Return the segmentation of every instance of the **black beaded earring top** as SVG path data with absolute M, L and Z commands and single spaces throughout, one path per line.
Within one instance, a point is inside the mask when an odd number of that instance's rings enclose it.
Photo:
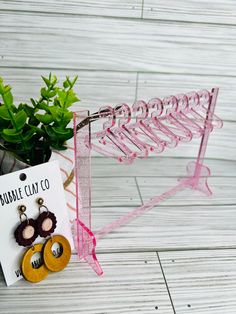
M 39 211 L 40 213 L 37 219 L 37 230 L 39 235 L 44 238 L 52 234 L 56 228 L 57 222 L 56 216 L 51 212 L 48 209 L 44 204 L 44 200 L 41 198 L 40 197 L 37 201 L 37 202 L 39 206 Z M 42 212 L 41 211 L 42 209 L 46 210 Z
M 28 218 L 25 212 L 26 210 L 26 206 L 24 205 L 22 205 L 18 207 L 18 210 L 20 214 L 20 218 L 21 222 L 16 229 L 14 233 L 15 238 L 17 243 L 21 246 L 25 246 L 24 247 L 32 245 L 33 241 L 34 242 L 38 235 L 35 220 L 33 219 L 28 219 Z M 24 217 L 25 219 L 22 218 Z

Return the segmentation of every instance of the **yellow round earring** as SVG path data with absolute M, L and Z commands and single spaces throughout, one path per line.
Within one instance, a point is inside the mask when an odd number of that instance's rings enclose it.
M 62 270 L 66 267 L 70 260 L 71 254 L 71 248 L 69 242 L 64 236 L 60 235 L 56 235 L 54 236 L 53 236 L 47 240 L 44 246 L 43 253 L 43 257 L 44 263 L 48 270 L 52 271 L 53 272 L 58 272 Z M 53 255 L 52 248 L 52 247 L 54 243 L 58 243 L 60 246 L 62 250 L 61 254 L 57 257 Z
M 61 235 L 54 235 L 49 238 L 46 242 L 43 249 L 43 257 L 44 263 L 48 270 L 53 272 L 57 272 L 62 270 L 66 267 L 70 260 L 71 254 L 71 249 L 69 241 L 65 237 Z M 40 197 L 37 201 L 39 208 L 39 215 L 37 219 L 37 229 L 40 236 L 45 238 L 53 233 L 57 225 L 57 221 L 56 217 L 53 212 L 49 211 L 49 209 L 44 204 L 44 200 Z M 54 243 L 58 243 L 60 245 L 61 251 L 59 256 L 55 256 L 52 251 L 52 246 L 53 248 Z
M 36 244 L 27 250 L 23 256 L 21 268 L 22 268 L 22 274 L 25 279 L 30 282 L 35 283 L 39 282 L 46 278 L 47 277 L 49 272 L 47 268 L 46 268 L 44 264 L 40 265 L 37 269 L 32 266 L 31 260 L 32 256 L 37 252 L 42 253 L 43 249 L 43 244 L 39 243 L 40 244 Z

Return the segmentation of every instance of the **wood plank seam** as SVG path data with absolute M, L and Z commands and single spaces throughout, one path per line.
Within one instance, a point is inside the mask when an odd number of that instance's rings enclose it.
M 137 101 L 138 94 L 138 90 L 139 76 L 139 72 L 136 72 L 136 80 L 135 93 L 135 97 L 134 101 Z
M 32 69 L 50 71 L 57 70 L 66 71 L 93 72 L 97 72 L 118 73 L 134 73 L 142 74 L 148 74 L 169 75 L 176 75 L 185 77 L 188 76 L 207 77 L 215 77 L 232 78 L 236 78 L 236 75 L 226 74 L 210 74 L 202 73 L 203 74 L 196 73 L 172 72 L 164 71 L 166 72 L 160 71 L 153 71 L 147 70 L 145 71 L 127 70 L 126 71 L 117 69 L 96 69 L 86 68 L 78 67 L 80 68 L 72 67 L 74 68 L 68 67 L 64 68 L 62 67 L 58 68 L 58 67 L 40 67 L 21 66 L 17 66 L 0 65 L 0 69 L 7 69 L 26 70 L 30 70 Z M 4 59 L 4 56 L 0 56 L 0 58 Z M 139 79 L 140 81 L 140 76 Z
M 142 11 L 140 13 L 140 17 L 136 17 L 128 16 L 130 17 L 120 16 L 105 15 L 99 14 L 93 14 L 77 13 L 69 12 L 71 13 L 65 12 L 55 12 L 57 13 L 43 11 L 27 10 L 23 10 L 5 9 L 1 9 L 1 12 L 12 13 L 29 13 L 46 15 L 50 16 L 58 16 L 56 15 L 63 16 L 69 16 L 97 18 L 111 19 L 118 20 L 140 20 L 153 21 L 151 20 L 153 19 L 146 19 L 141 17 Z M 154 19 L 153 20 L 155 23 L 158 20 Z M 176 22 L 181 22 L 179 21 L 178 21 Z M 192 22 L 190 23 L 195 23 L 193 22 Z M 225 25 L 230 25 L 228 24 L 227 24 Z
M 145 18 L 144 17 L 144 0 L 142 0 L 142 4 L 141 13 L 141 19 Z
M 232 251 L 236 249 L 236 245 L 234 246 L 224 246 L 220 247 L 216 246 L 207 247 L 187 248 L 178 248 L 178 247 L 171 249 L 166 248 L 160 249 L 159 248 L 157 252 L 157 248 L 153 249 L 134 250 L 130 251 L 129 249 L 129 251 L 122 249 L 114 251 L 105 250 L 101 250 L 101 248 L 97 254 L 97 255 L 116 254 L 125 253 L 123 254 L 134 253 L 160 253 L 173 253 L 178 252 L 205 251 L 213 251 L 217 250 L 218 251 L 222 251 L 227 250 Z M 72 252 L 72 255 L 76 257 L 78 256 L 77 252 L 73 251 L 75 252 Z
M 235 27 L 236 25 L 236 23 L 223 23 L 211 22 L 197 21 L 193 21 L 177 20 L 159 19 L 149 18 L 145 18 L 144 16 L 143 21 L 150 21 L 154 23 L 156 21 L 161 22 L 159 23 L 164 23 L 169 22 L 175 24 L 175 23 L 186 24 L 204 25 L 222 26 L 230 26 Z M 138 18 L 135 19 L 138 20 Z M 186 26 L 187 28 L 187 25 Z
M 202 247 L 200 246 L 196 248 L 197 247 L 181 248 L 183 247 L 178 248 L 178 247 L 172 249 L 170 248 L 166 248 L 160 249 L 162 248 L 145 249 L 136 249 L 132 250 L 118 249 L 115 251 L 99 249 L 97 252 L 98 257 L 100 253 L 101 255 L 110 254 L 116 254 L 125 253 L 123 254 L 132 253 L 156 253 L 158 249 L 158 252 L 161 253 L 183 252 L 200 251 L 212 251 L 217 250 L 221 251 L 228 250 L 234 250 L 236 249 L 236 245 L 234 246 L 220 246 Z M 77 256 L 77 252 L 73 252 L 72 256 Z
M 159 19 L 144 17 L 144 0 L 142 0 L 142 6 L 140 11 L 140 17 L 136 17 L 128 16 L 130 17 L 122 16 L 105 15 L 99 14 L 90 14 L 69 12 L 57 12 L 55 13 L 43 11 L 28 10 L 6 9 L 1 9 L 1 12 L 12 13 L 29 13 L 40 14 L 51 15 L 72 16 L 85 17 L 106 18 L 112 19 L 129 20 L 141 20 L 155 23 L 156 22 L 162 22 L 177 23 L 190 24 L 211 25 L 220 26 L 224 25 L 229 26 L 236 26 L 236 23 L 224 23 L 214 22 L 196 21 L 174 20 L 158 18 Z
M 224 205 L 220 204 L 215 204 L 211 205 L 207 204 L 202 204 L 198 203 L 200 204 L 191 204 L 191 206 L 192 208 L 199 207 L 203 206 L 207 208 L 213 208 L 217 207 L 219 208 L 223 206 L 232 207 L 232 208 L 236 206 L 236 203 L 228 203 Z M 168 205 L 163 204 L 155 207 L 154 207 L 153 211 L 154 210 L 157 208 L 163 208 L 161 209 L 173 207 L 178 208 L 188 208 L 189 206 L 189 204 L 177 204 L 173 205 L 167 204 Z M 117 204 L 113 207 L 120 208 L 124 208 L 124 204 L 119 205 Z M 129 208 L 131 209 L 135 207 L 134 205 L 125 205 L 125 208 Z M 105 208 L 110 208 L 113 206 L 109 205 L 104 205 L 102 206 L 105 210 Z M 94 205 L 91 207 L 96 208 L 100 208 L 102 207 L 99 205 Z M 141 200 L 143 203 L 142 199 Z
M 158 252 L 156 252 L 158 261 L 159 261 L 159 263 L 162 274 L 166 287 L 168 294 L 171 304 L 173 311 L 174 314 L 176 314 L 176 313 L 174 305 L 170 291 L 168 285 L 167 280 L 165 275 L 164 270 L 162 266 L 162 265 Z
M 138 178 L 134 177 L 138 192 L 141 202 L 142 206 L 144 204 L 140 189 L 138 184 L 137 179 Z

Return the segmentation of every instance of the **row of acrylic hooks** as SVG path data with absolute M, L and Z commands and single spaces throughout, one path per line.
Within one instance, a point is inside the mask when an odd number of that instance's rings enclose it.
M 222 121 L 214 113 L 210 122 L 207 118 L 208 112 L 208 107 L 211 97 L 209 91 L 205 90 L 166 97 L 162 100 L 159 98 L 154 98 L 147 102 L 141 100 L 134 103 L 132 107 L 124 103 L 113 108 L 110 106 L 103 107 L 96 113 L 90 116 L 90 122 L 102 118 L 106 118 L 101 131 L 95 132 L 85 138 L 85 144 L 98 153 L 106 156 L 115 158 L 120 162 L 131 164 L 137 157 L 143 158 L 148 156 L 150 152 L 156 153 L 158 155 L 163 152 L 166 148 L 174 148 L 181 142 L 189 142 L 195 137 L 201 137 L 205 131 L 206 128 L 212 131 L 214 127 L 218 128 L 222 128 Z

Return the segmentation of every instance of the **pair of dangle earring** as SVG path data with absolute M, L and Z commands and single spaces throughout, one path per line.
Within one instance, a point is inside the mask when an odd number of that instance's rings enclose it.
M 51 212 L 48 209 L 45 205 L 43 205 L 44 202 L 42 198 L 38 198 L 37 202 L 39 206 L 39 217 L 35 220 L 31 218 L 29 220 L 26 214 L 26 206 L 24 205 L 19 206 L 18 210 L 20 215 L 20 219 L 21 223 L 20 224 L 15 231 L 14 234 L 16 241 L 20 246 L 26 247 L 32 245 L 38 236 L 44 237 L 44 238 L 52 234 L 56 227 L 57 221 L 55 215 Z M 43 207 L 46 211 L 41 212 Z
M 24 254 L 21 266 L 23 276 L 27 281 L 34 282 L 38 282 L 46 278 L 50 270 L 51 271 L 56 272 L 64 269 L 67 265 L 71 256 L 71 248 L 67 239 L 61 235 L 57 235 L 50 237 L 44 244 L 40 243 L 32 245 L 38 236 L 40 236 L 45 238 L 53 233 L 56 227 L 57 221 L 55 215 L 43 204 L 44 202 L 42 198 L 38 198 L 37 202 L 39 206 L 39 215 L 36 220 L 28 218 L 25 212 L 27 207 L 23 205 L 19 206 L 18 210 L 20 214 L 21 223 L 17 228 L 14 233 L 16 241 L 19 245 L 24 247 L 31 246 Z M 33 267 L 31 260 L 33 255 L 38 252 L 42 254 L 43 262 L 38 268 Z M 54 243 L 58 243 L 63 252 L 57 257 L 52 253 L 52 247 Z

